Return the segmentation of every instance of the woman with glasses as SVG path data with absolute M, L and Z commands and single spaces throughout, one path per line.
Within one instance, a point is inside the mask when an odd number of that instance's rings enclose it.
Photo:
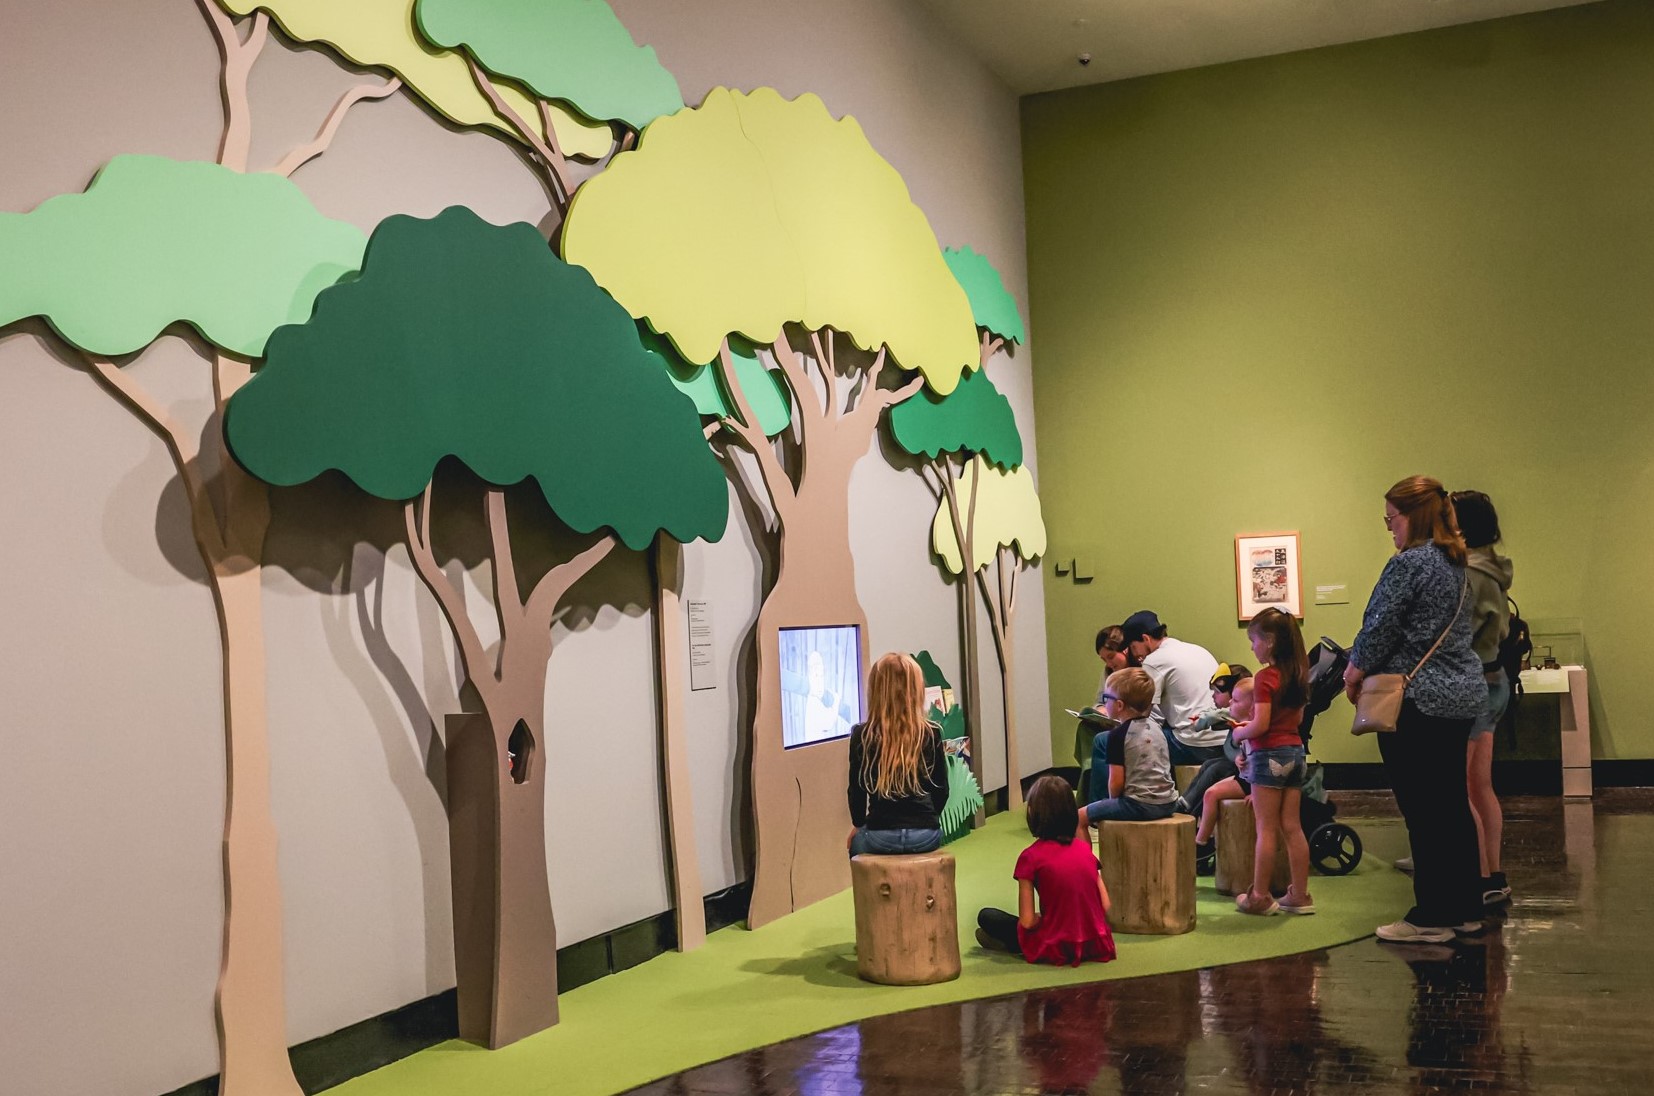
M 1472 650 L 1472 617 L 1466 572 L 1467 552 L 1447 490 L 1434 478 L 1415 476 L 1398 482 L 1386 493 L 1384 520 L 1396 550 L 1383 571 L 1367 605 L 1345 676 L 1346 692 L 1353 702 L 1368 674 L 1410 675 L 1395 731 L 1378 735 L 1383 763 L 1414 849 L 1414 906 L 1403 919 L 1376 929 L 1380 940 L 1442 942 L 1482 929 L 1481 879 L 1477 833 L 1466 791 L 1466 758 L 1470 729 L 1488 699 L 1480 662 Z

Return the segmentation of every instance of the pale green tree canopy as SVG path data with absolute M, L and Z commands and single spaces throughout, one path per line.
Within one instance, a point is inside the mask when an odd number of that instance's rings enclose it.
M 418 496 L 442 459 L 455 456 L 490 484 L 506 486 L 532 476 L 559 517 L 579 533 L 609 527 L 631 549 L 646 547 L 660 529 L 679 540 L 720 537 L 727 521 L 727 487 L 721 466 L 705 444 L 692 402 L 672 386 L 662 360 L 642 347 L 633 320 L 580 269 L 560 261 L 530 225 L 492 226 L 460 206 L 429 220 L 391 216 L 374 231 L 360 278 L 322 294 L 308 323 L 281 328 L 271 338 L 265 365 L 228 403 L 225 433 L 235 457 L 256 476 L 278 485 L 303 482 L 337 468 L 371 494 L 392 500 Z
M 788 101 L 771 88 L 744 93 L 718 88 L 700 106 L 658 119 L 645 131 L 637 149 L 617 156 L 606 170 L 583 184 L 571 206 L 563 237 L 564 256 L 589 270 L 630 312 L 670 338 L 688 362 L 711 362 L 725 337 L 734 334 L 760 345 L 773 344 L 787 322 L 818 330 L 832 326 L 867 351 L 884 345 L 903 368 L 919 371 L 938 393 L 951 392 L 963 371 L 977 368 L 979 350 L 967 295 L 948 268 L 924 214 L 912 202 L 901 176 L 873 150 L 854 118 L 835 119 L 814 94 Z
M 491 127 L 516 140 L 515 130 L 498 114 L 475 84 L 463 55 L 428 44 L 419 34 L 414 21 L 414 0 L 217 0 L 230 13 L 244 16 L 262 8 L 296 41 L 324 43 L 357 65 L 387 69 L 401 78 L 406 86 L 436 111 L 459 125 Z M 608 126 L 585 121 L 554 105 L 550 115 L 560 149 L 566 154 L 594 160 L 606 154 L 614 140 Z M 539 110 L 520 89 L 506 82 L 498 88 L 504 101 L 530 125 L 538 125 Z
M 751 348 L 744 343 L 732 346 L 732 359 L 737 383 L 751 404 L 759 426 L 766 436 L 773 437 L 786 428 L 791 420 L 791 406 L 785 390 L 785 382 L 776 371 L 766 369 Z M 672 383 L 693 400 L 699 414 L 721 418 L 738 416 L 738 410 L 722 383 L 719 369 L 714 365 L 697 365 L 684 361 L 670 341 L 644 327 L 642 334 L 645 345 L 660 355 L 667 364 Z
M 980 457 L 967 464 L 961 478 L 959 492 L 967 496 L 975 486 L 976 500 L 972 570 L 980 570 L 995 561 L 999 547 L 1012 548 L 1023 560 L 1032 560 L 1046 551 L 1046 534 L 1039 501 L 1031 473 L 1025 465 L 1008 471 L 988 466 Z M 939 506 L 932 525 L 932 546 L 950 574 L 960 574 L 963 569 L 962 554 L 947 505 L 945 499 Z
M 906 452 L 936 458 L 942 453 L 980 454 L 993 464 L 1008 468 L 1023 463 L 1023 446 L 1010 403 L 996 388 L 983 370 L 966 374 L 950 394 L 941 396 L 926 388 L 891 408 L 890 425 L 894 439 Z
M 967 246 L 958 249 L 950 248 L 944 250 L 945 261 L 967 294 L 976 326 L 1008 341 L 1020 344 L 1025 343 L 1025 331 L 1015 300 L 1005 288 L 1000 273 L 986 257 Z
M 673 113 L 684 106 L 675 78 L 660 65 L 652 48 L 637 46 L 605 0 L 417 0 L 415 12 L 420 30 L 429 42 L 450 50 L 466 49 L 490 72 L 519 82 L 544 98 L 567 103 L 591 119 L 622 121 L 639 130 L 661 115 Z
M 272 329 L 308 317 L 316 295 L 359 267 L 367 239 L 359 228 L 323 217 L 295 184 L 274 174 L 244 174 L 210 163 L 131 155 L 117 157 L 101 170 L 84 193 L 55 196 L 27 214 L 0 213 L 0 327 L 23 317 L 42 316 L 69 344 L 106 357 L 131 353 L 148 345 L 170 324 L 186 322 L 220 348 L 251 357 L 261 356 Z

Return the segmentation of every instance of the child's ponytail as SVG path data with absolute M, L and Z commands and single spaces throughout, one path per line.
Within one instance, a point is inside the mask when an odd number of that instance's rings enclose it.
M 1265 636 L 1269 642 L 1269 663 L 1280 673 L 1281 685 L 1275 696 L 1275 704 L 1281 708 L 1298 708 L 1306 706 L 1309 695 L 1309 678 L 1308 659 L 1300 628 L 1292 615 L 1271 606 L 1259 612 L 1249 624 L 1249 634 Z

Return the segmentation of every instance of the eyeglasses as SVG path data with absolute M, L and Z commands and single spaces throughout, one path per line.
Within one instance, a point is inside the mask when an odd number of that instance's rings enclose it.
M 1403 516 L 1399 513 L 1393 515 L 1386 513 L 1384 517 L 1384 524 L 1387 529 L 1392 529 L 1394 521 Z
M 1119 701 L 1120 698 L 1117 695 L 1106 692 L 1102 694 L 1102 699 L 1105 701 Z

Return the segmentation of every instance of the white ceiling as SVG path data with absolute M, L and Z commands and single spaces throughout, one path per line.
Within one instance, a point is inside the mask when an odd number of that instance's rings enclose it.
M 1019 95 L 1227 62 L 1585 3 L 1592 0 L 914 0 L 928 10 Z M 1082 52 L 1091 55 L 1090 63 L 1082 66 L 1077 59 Z

